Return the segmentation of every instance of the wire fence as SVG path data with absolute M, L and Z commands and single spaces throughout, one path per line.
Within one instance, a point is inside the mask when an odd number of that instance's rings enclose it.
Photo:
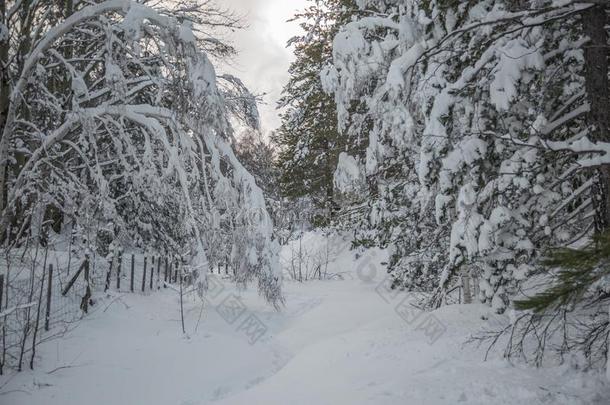
M 8 369 L 20 371 L 27 367 L 33 368 L 36 360 L 36 346 L 44 341 L 64 334 L 88 312 L 99 305 L 98 299 L 104 299 L 104 292 L 113 292 L 148 294 L 178 280 L 179 262 L 167 257 L 137 254 L 124 254 L 109 261 L 105 258 L 73 255 L 67 252 L 47 250 L 41 254 L 28 251 L 14 251 L 7 255 L 0 271 L 0 375 Z

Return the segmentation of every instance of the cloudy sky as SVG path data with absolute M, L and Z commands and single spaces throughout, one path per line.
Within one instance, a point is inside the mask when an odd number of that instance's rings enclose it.
M 241 78 L 254 93 L 268 93 L 265 97 L 266 104 L 260 107 L 263 130 L 266 133 L 278 127 L 280 122 L 275 107 L 283 86 L 288 80 L 287 70 L 293 58 L 291 50 L 286 48 L 286 43 L 290 38 L 299 33 L 298 24 L 285 22 L 299 10 L 303 9 L 306 5 L 306 0 L 216 0 L 217 4 L 233 10 L 243 16 L 248 28 L 243 31 L 235 33 L 232 39 L 239 51 L 239 56 L 233 65 L 229 69 L 232 73 Z

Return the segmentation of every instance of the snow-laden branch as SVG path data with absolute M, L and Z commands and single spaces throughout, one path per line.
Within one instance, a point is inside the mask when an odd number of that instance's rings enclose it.
M 232 251 L 229 259 L 241 283 L 257 279 L 261 293 L 276 306 L 282 301 L 276 244 L 272 239 L 272 225 L 261 190 L 237 159 L 229 144 L 232 132 L 230 118 L 240 115 L 250 126 L 258 123 L 256 99 L 237 78 L 226 76 L 217 77 L 214 67 L 201 48 L 189 19 L 184 23 L 168 10 L 157 11 L 143 4 L 128 0 L 109 0 L 94 5 L 82 4 L 82 8 L 42 34 L 26 58 L 16 81 L 3 134 L 0 160 L 14 162 L 16 150 L 7 148 L 13 142 L 23 148 L 23 165 L 3 172 L 2 189 L 7 196 L 0 226 L 2 235 L 15 219 L 21 228 L 27 227 L 32 201 L 42 201 L 70 219 L 82 235 L 87 249 L 142 248 L 165 250 L 184 260 L 194 281 L 220 259 L 214 249 L 218 243 Z M 103 238 L 90 236 L 103 231 Z M 86 47 L 74 46 L 75 43 L 87 43 Z M 109 241 L 112 246 L 96 246 Z

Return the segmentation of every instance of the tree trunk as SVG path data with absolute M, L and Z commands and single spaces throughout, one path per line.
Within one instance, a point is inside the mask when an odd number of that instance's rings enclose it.
M 3 134 L 9 107 L 10 100 L 9 93 L 9 71 L 8 66 L 9 44 L 9 35 L 4 36 L 0 36 L 0 65 L 3 69 L 0 69 L 0 141 Z M 6 4 L 3 0 L 0 4 L 0 24 L 4 24 L 7 30 L 9 27 L 9 22 L 7 21 Z M 1 186 L 0 205 L 0 213 L 6 205 L 6 200 L 7 196 L 5 188 Z M 6 181 L 7 170 L 1 170 L 3 178 L 0 181 L 3 185 Z M 0 162 L 0 164 L 5 168 L 8 162 Z M 0 235 L 0 241 L 4 236 L 5 235 Z
M 15 163 L 11 165 L 9 159 L 10 138 L 14 117 L 9 117 L 11 110 L 11 93 L 10 82 L 16 79 L 10 77 L 9 61 L 16 69 L 15 76 L 19 77 L 22 72 L 25 61 L 31 49 L 32 41 L 31 37 L 32 29 L 32 20 L 38 6 L 30 0 L 24 0 L 19 4 L 17 12 L 17 22 L 13 21 L 13 27 L 7 19 L 5 1 L 1 5 L 2 9 L 0 13 L 7 27 L 18 32 L 19 44 L 14 62 L 7 59 L 10 46 L 9 39 L 0 43 L 0 63 L 8 68 L 3 68 L 0 76 L 2 76 L 0 87 L 0 129 L 1 133 L 0 138 L 0 214 L 7 208 L 9 188 L 10 177 L 17 175 L 28 158 L 24 152 L 15 152 Z M 18 205 L 11 214 L 10 220 L 15 221 L 20 219 L 19 211 L 25 208 Z M 4 227 L 0 225 L 0 233 L 3 239 L 6 235 Z
M 583 33 L 591 39 L 584 47 L 585 64 L 585 82 L 590 111 L 588 117 L 588 123 L 591 128 L 590 140 L 604 142 L 610 142 L 610 102 L 608 80 L 608 35 L 605 27 L 608 19 L 606 12 L 607 6 L 598 6 L 586 10 L 582 16 Z M 593 198 L 596 210 L 596 231 L 602 231 L 610 227 L 610 166 L 605 165 L 598 168 L 597 181 L 593 191 Z
M 592 141 L 610 142 L 610 96 L 608 76 L 608 35 L 606 28 L 608 21 L 607 13 L 610 9 L 609 5 L 599 5 L 584 12 L 582 16 L 583 32 L 591 39 L 585 46 L 584 50 L 585 62 L 585 78 L 587 95 L 590 106 L 590 111 L 588 117 L 588 123 L 591 128 L 591 133 L 590 137 Z M 600 232 L 610 228 L 610 165 L 604 165 L 598 168 L 597 181 L 593 191 L 593 199 L 596 211 L 596 231 Z M 606 376 L 610 381 L 610 354 L 607 359 Z M 610 340 L 608 349 L 610 353 Z

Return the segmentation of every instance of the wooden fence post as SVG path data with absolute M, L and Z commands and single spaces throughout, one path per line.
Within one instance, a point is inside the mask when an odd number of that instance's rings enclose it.
M 142 280 L 141 289 L 143 293 L 145 291 L 146 281 L 147 262 L 147 258 L 148 257 L 144 256 L 144 264 L 142 276 Z
M 131 256 L 131 268 L 130 287 L 130 291 L 133 292 L 134 292 L 134 276 L 135 270 L 134 272 L 135 261 L 135 257 L 133 253 Z
M 86 255 L 84 269 L 84 277 L 86 284 L 86 291 L 84 295 L 81 300 L 81 308 L 83 312 L 88 313 L 89 300 L 90 300 L 92 294 L 89 282 L 89 276 L 90 268 L 89 257 L 90 256 Z
M 4 274 L 0 274 L 0 313 L 2 309 L 3 298 L 4 286 Z
M 50 316 L 51 310 L 52 287 L 53 269 L 53 265 L 49 264 L 48 284 L 47 287 L 47 300 L 46 304 L 45 323 L 45 331 L 49 331 Z
M 157 289 L 160 289 L 160 273 L 161 257 L 158 257 L 157 262 Z
M 181 319 L 183 334 L 186 333 L 185 330 L 184 314 L 183 299 L 183 277 L 182 270 L 183 264 L 181 264 L 180 267 L 180 303 Z
M 121 275 L 122 261 L 122 252 L 120 252 L 118 258 L 117 274 L 117 278 L 116 287 L 118 292 L 120 289 L 120 284 L 121 278 L 120 280 Z
M 33 333 L 31 350 L 31 354 L 29 366 L 32 371 L 34 368 L 34 360 L 36 356 L 37 338 L 38 334 L 41 311 L 45 280 L 46 270 L 46 263 L 48 251 L 48 244 L 45 248 L 45 257 L 43 265 L 43 270 L 42 279 L 40 283 L 40 291 L 38 297 L 36 311 L 36 315 Z
M 149 289 L 152 290 L 153 288 L 153 284 L 154 268 L 155 260 L 154 255 L 151 260 L 150 276 L 149 285 Z
M 164 282 L 168 282 L 168 259 L 166 256 L 165 261 L 164 278 Z M 165 284 L 164 287 L 166 288 Z
M 111 281 L 111 274 L 114 262 L 114 254 L 113 256 L 109 262 L 109 267 L 106 275 L 105 286 L 104 292 L 107 292 L 109 290 Z
M 88 258 L 85 259 L 85 260 L 80 266 L 77 272 L 75 273 L 62 292 L 62 296 L 66 296 L 69 291 L 72 287 L 76 281 L 77 279 L 84 269 L 87 264 L 88 266 Z

